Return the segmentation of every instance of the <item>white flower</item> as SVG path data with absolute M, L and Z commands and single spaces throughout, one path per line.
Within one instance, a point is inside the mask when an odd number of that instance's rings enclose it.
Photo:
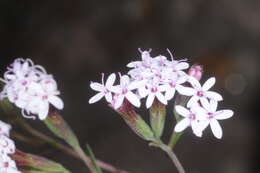
M 176 90 L 179 90 L 179 87 L 178 86 L 186 82 L 186 76 L 180 77 L 175 73 L 171 75 L 168 79 L 166 83 L 167 84 L 162 85 L 166 87 L 165 92 L 165 97 L 167 100 L 171 100 L 174 97 Z
M 163 94 L 162 93 L 166 91 L 167 87 L 162 85 L 159 85 L 158 82 L 154 82 L 150 84 L 148 84 L 144 87 L 139 88 L 139 93 L 141 96 L 142 97 L 146 97 L 147 95 L 146 106 L 148 108 L 150 108 L 151 107 L 153 103 L 155 98 L 156 98 L 162 103 L 165 105 L 167 105 L 167 100 Z
M 201 137 L 202 135 L 202 131 L 206 128 L 204 127 L 208 125 L 205 123 L 206 115 L 204 109 L 199 106 L 195 106 L 189 109 L 189 110 L 182 106 L 178 105 L 174 107 L 176 108 L 175 109 L 178 114 L 184 117 L 183 119 L 178 122 L 174 129 L 175 132 L 181 132 L 187 128 L 187 127 L 191 126 L 193 132 L 196 136 Z
M 207 115 L 207 119 L 205 123 L 207 123 L 209 124 L 211 129 L 213 133 L 216 138 L 221 139 L 223 134 L 222 128 L 221 127 L 218 121 L 218 120 L 222 120 L 230 118 L 233 116 L 233 112 L 234 111 L 225 109 L 226 110 L 221 110 L 217 111 L 218 102 L 214 100 L 210 100 L 210 103 L 204 106 Z
M 8 156 L 0 156 L 0 172 L 3 173 L 22 173 L 17 169 L 16 165 L 15 161 L 14 161 Z
M 216 81 L 214 77 L 209 78 L 204 84 L 202 87 L 198 80 L 190 76 L 188 80 L 193 87 L 194 88 L 181 86 L 178 87 L 180 94 L 188 96 L 192 96 L 188 102 L 187 105 L 187 107 L 191 107 L 192 105 L 197 104 L 198 101 L 200 101 L 203 106 L 209 102 L 208 99 L 212 99 L 218 101 L 224 100 L 223 99 L 221 95 L 217 93 L 212 91 L 207 91 L 215 84 L 215 80 Z
M 104 74 L 102 74 L 102 82 L 101 84 L 96 82 L 91 82 L 90 87 L 94 90 L 99 92 L 99 93 L 95 95 L 91 98 L 90 98 L 89 102 L 90 104 L 94 103 L 98 101 L 103 97 L 105 96 L 105 98 L 107 101 L 107 102 L 111 103 L 112 101 L 112 96 L 111 89 L 116 79 L 116 75 L 113 73 L 109 75 L 107 80 L 105 84 L 104 83 Z
M 117 109 L 122 105 L 125 98 L 133 105 L 137 107 L 140 107 L 141 104 L 139 98 L 131 91 L 142 86 L 143 85 L 144 85 L 142 81 L 133 81 L 131 82 L 129 77 L 126 75 L 124 75 L 120 77 L 120 85 L 112 87 L 112 89 L 111 89 L 115 94 L 116 96 L 114 102 L 114 108 Z
M 60 93 L 57 88 L 57 84 L 52 75 L 48 75 L 43 67 L 38 65 L 34 65 L 30 59 L 25 59 L 19 58 L 14 61 L 14 63 L 10 65 L 4 75 L 4 79 L 1 79 L 5 84 L 3 91 L 0 94 L 1 99 L 8 98 L 10 102 L 14 103 L 18 107 L 22 109 L 22 115 L 27 118 L 34 118 L 36 117 L 29 114 L 34 114 L 38 115 L 41 120 L 45 119 L 47 117 L 49 110 L 49 102 L 58 109 L 63 109 L 64 105 L 62 100 L 58 96 Z

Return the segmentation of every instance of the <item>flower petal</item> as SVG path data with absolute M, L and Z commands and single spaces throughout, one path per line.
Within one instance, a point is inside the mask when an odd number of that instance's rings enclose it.
M 192 96 L 188 102 L 187 105 L 188 109 L 189 108 L 193 106 L 197 106 L 198 104 L 199 97 L 195 96 Z
M 98 91 L 103 91 L 104 90 L 104 86 L 102 84 L 95 82 L 91 82 L 90 86 L 93 90 Z
M 193 88 L 187 87 L 185 87 L 181 85 L 177 85 L 176 88 L 177 91 L 181 94 L 187 96 L 191 96 L 195 94 L 196 92 L 197 91 Z
M 201 89 L 201 85 L 197 79 L 191 76 L 189 76 L 188 81 L 193 87 L 197 89 Z
M 38 115 L 40 120 L 42 120 L 46 119 L 47 115 L 48 117 L 49 108 L 49 104 L 47 102 L 43 102 L 45 103 L 41 103 L 43 104 L 39 107 L 41 107 Z
M 178 121 L 178 124 L 175 126 L 174 131 L 177 132 L 181 132 L 187 128 L 190 124 L 190 120 L 187 118 L 182 119 L 179 123 Z
M 184 117 L 188 117 L 190 113 L 190 111 L 184 107 L 179 105 L 175 106 L 175 109 L 177 113 Z
M 115 104 L 114 103 L 114 108 L 117 109 L 120 107 L 121 107 L 121 106 L 123 103 L 124 99 L 124 95 L 118 95 L 118 97 L 116 97 Z
M 150 108 L 154 100 L 155 96 L 155 94 L 149 94 L 146 101 L 146 107 L 149 108 Z
M 111 85 L 112 87 L 116 79 L 116 77 L 115 73 L 111 73 L 113 74 L 110 74 L 106 82 L 105 86 L 106 86 L 108 89 Z
M 111 92 L 108 92 L 105 94 L 105 98 L 109 104 L 110 103 L 112 102 L 112 93 Z
M 89 103 L 90 104 L 92 104 L 100 100 L 104 95 L 104 93 L 99 93 L 90 98 Z
M 62 100 L 58 97 L 56 96 L 50 96 L 49 95 L 48 100 L 52 105 L 58 109 L 60 109 L 60 110 L 64 108 L 64 104 Z
M 215 83 L 216 81 L 215 77 L 212 77 L 210 78 L 206 81 L 202 87 L 203 90 L 206 91 L 210 89 Z
M 233 116 L 234 112 L 231 110 L 220 110 L 222 111 L 218 111 L 216 112 L 214 117 L 219 120 L 227 119 Z
M 175 67 L 177 71 L 182 70 L 189 68 L 189 64 L 185 62 L 181 62 L 177 64 L 176 65 Z
M 176 90 L 173 88 L 169 88 L 171 89 L 166 90 L 165 97 L 167 100 L 170 100 L 174 97 L 175 93 Z
M 165 105 L 167 105 L 167 100 L 163 95 L 162 93 L 158 92 L 156 94 L 157 99 L 162 103 Z
M 128 99 L 130 103 L 137 107 L 140 107 L 141 105 L 141 103 L 137 96 L 132 92 L 130 90 L 129 93 L 128 91 L 126 95 L 125 95 L 127 99 Z
M 222 129 L 219 123 L 216 119 L 211 119 L 210 124 L 211 129 L 213 133 L 216 138 L 221 139 L 223 134 Z
M 223 100 L 223 97 L 219 94 L 216 92 L 210 91 L 206 91 L 205 94 L 209 99 L 213 99 L 214 100 L 219 101 Z
M 209 103 L 208 99 L 204 97 L 200 97 L 200 100 L 201 104 L 206 110 L 211 111 L 210 103 Z

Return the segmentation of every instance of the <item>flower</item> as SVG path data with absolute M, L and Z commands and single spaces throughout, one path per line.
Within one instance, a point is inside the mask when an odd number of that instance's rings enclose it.
M 10 125 L 5 123 L 0 120 L 0 172 L 3 173 L 19 173 L 21 172 L 17 170 L 16 164 L 9 156 L 9 155 L 14 153 L 15 151 L 15 145 L 13 141 L 9 138 L 9 132 L 11 128 L 11 126 Z
M 212 99 L 218 101 L 224 100 L 223 99 L 221 95 L 217 93 L 212 91 L 207 91 L 215 84 L 215 80 L 216 81 L 214 77 L 209 78 L 204 84 L 202 87 L 198 80 L 193 77 L 189 77 L 188 80 L 192 86 L 194 88 L 181 86 L 178 87 L 179 89 L 180 94 L 188 96 L 192 96 L 188 102 L 186 107 L 190 107 L 200 101 L 203 106 L 209 103 L 208 99 Z
M 42 66 L 36 65 L 30 59 L 26 59 L 18 58 L 8 68 L 4 75 L 4 79 L 0 80 L 5 83 L 3 90 L 0 94 L 0 99 L 6 98 L 12 103 L 13 103 L 18 107 L 22 109 L 22 115 L 27 118 L 31 118 L 35 119 L 35 116 L 30 114 L 34 114 L 38 115 L 39 119 L 43 120 L 47 117 L 49 110 L 49 104 L 51 104 L 58 109 L 63 109 L 64 105 L 62 100 L 58 96 L 60 93 L 57 88 L 57 84 L 52 75 L 47 74 L 45 70 Z
M 203 72 L 203 67 L 200 65 L 192 65 L 188 72 L 188 75 L 193 77 L 199 81 L 201 79 Z
M 175 107 L 176 112 L 184 118 L 178 122 L 174 129 L 175 132 L 181 132 L 187 128 L 187 127 L 191 126 L 193 132 L 196 136 L 201 137 L 202 135 L 202 131 L 206 128 L 204 127 L 208 125 L 205 122 L 206 117 L 205 112 L 203 108 L 199 106 L 195 106 L 189 109 L 186 109 L 185 107 L 178 105 Z
M 22 173 L 17 169 L 15 161 L 13 161 L 10 157 L 6 156 L 0 156 L 0 172 L 3 173 Z
M 98 101 L 103 97 L 105 96 L 105 98 L 110 104 L 112 101 L 112 96 L 111 89 L 116 79 L 116 75 L 113 73 L 109 75 L 107 80 L 105 84 L 104 83 L 104 75 L 102 72 L 102 82 L 101 84 L 96 82 L 91 82 L 90 87 L 94 90 L 99 92 L 99 93 L 90 98 L 89 102 L 90 104 L 94 103 Z
M 210 100 L 210 103 L 206 105 L 205 105 L 204 109 L 205 109 L 207 119 L 205 120 L 207 121 L 203 122 L 209 124 L 214 136 L 219 139 L 221 139 L 223 135 L 223 132 L 221 127 L 218 121 L 218 120 L 222 120 L 227 119 L 232 117 L 234 113 L 232 110 L 224 109 L 226 110 L 221 110 L 217 111 L 218 102 L 214 100 Z
M 141 81 L 133 81 L 131 82 L 129 77 L 126 75 L 122 75 L 124 76 L 120 76 L 120 85 L 112 87 L 111 90 L 115 93 L 116 97 L 114 97 L 114 108 L 117 109 L 122 105 L 125 98 L 133 105 L 137 107 L 140 107 L 141 103 L 140 104 L 140 99 L 131 91 L 135 89 L 136 89 L 143 85 L 143 82 Z

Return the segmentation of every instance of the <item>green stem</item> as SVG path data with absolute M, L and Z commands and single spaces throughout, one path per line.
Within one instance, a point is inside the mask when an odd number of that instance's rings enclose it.
M 176 155 L 169 146 L 165 145 L 162 141 L 158 140 L 153 142 L 150 145 L 161 148 L 164 152 L 165 151 L 172 161 L 176 167 L 179 173 L 185 173 L 185 171 L 179 160 Z
M 171 150 L 175 147 L 175 146 L 179 139 L 182 135 L 183 133 L 182 132 L 178 133 L 177 133 L 173 131 L 173 132 L 170 138 L 168 145 L 169 148 L 170 146 Z

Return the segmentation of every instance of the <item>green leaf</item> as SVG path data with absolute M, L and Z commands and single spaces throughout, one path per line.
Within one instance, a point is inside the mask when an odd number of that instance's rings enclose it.
M 63 139 L 70 145 L 74 148 L 79 148 L 80 146 L 79 142 L 76 136 L 65 120 L 63 119 L 61 115 L 60 116 L 57 112 L 53 112 L 48 115 L 48 116 L 44 121 L 44 122 L 49 129 L 57 136 Z
M 29 173 L 33 173 L 32 171 L 36 172 L 34 173 L 40 172 L 59 173 L 70 173 L 70 171 L 69 171 L 60 164 L 56 162 L 52 161 L 40 156 L 35 155 L 22 152 L 23 151 L 16 150 L 16 151 L 14 154 L 10 155 L 13 160 L 15 160 L 18 166 L 21 167 L 31 168 L 31 172 L 27 172 Z
M 101 168 L 97 165 L 95 156 L 91 149 L 91 148 L 87 143 L 86 145 L 87 151 L 88 155 L 89 155 L 94 167 L 95 167 L 96 171 L 96 173 L 102 173 L 102 172 Z

